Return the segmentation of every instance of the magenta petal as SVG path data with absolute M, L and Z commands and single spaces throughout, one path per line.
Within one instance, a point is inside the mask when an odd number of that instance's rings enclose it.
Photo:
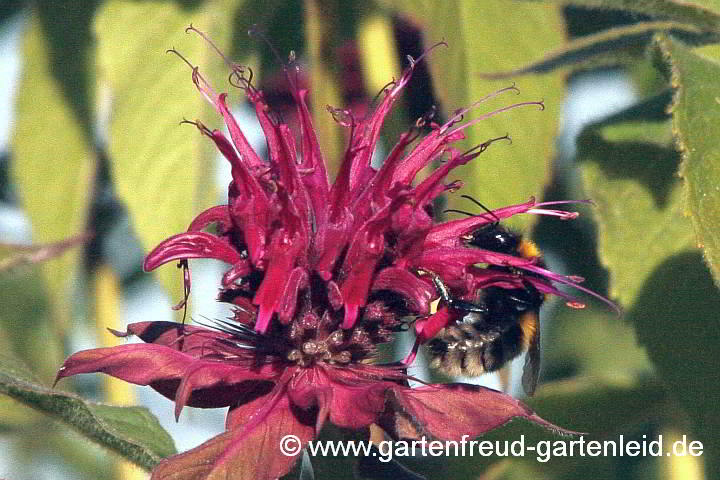
M 234 117 L 230 112 L 226 104 L 227 93 L 219 94 L 216 105 L 223 117 L 235 147 L 240 155 L 240 161 L 245 162 L 248 168 L 252 168 L 267 165 L 257 154 L 253 149 L 242 132 Z
M 269 264 L 264 278 L 253 299 L 253 303 L 259 307 L 255 329 L 261 333 L 265 333 L 275 312 L 283 306 L 286 287 L 289 281 L 288 274 L 294 267 L 300 248 L 295 238 L 291 239 L 282 231 L 278 231 L 274 237 L 269 248 L 272 258 Z M 294 280 L 301 281 L 300 277 Z
M 274 480 L 288 473 L 298 458 L 303 447 L 315 436 L 315 410 L 305 411 L 291 405 L 287 397 L 283 396 L 278 399 L 270 399 L 268 404 L 254 415 L 246 424 L 239 424 L 224 433 L 213 438 L 198 447 L 181 454 L 170 457 L 160 462 L 153 471 L 151 480 Z M 286 456 L 280 451 L 281 439 L 287 435 L 295 435 L 300 443 L 296 456 Z
M 559 427 L 539 417 L 528 407 L 521 402 L 504 393 L 480 386 L 464 384 L 427 385 L 413 389 L 401 387 L 394 388 L 391 395 L 394 409 L 397 415 L 409 421 L 419 430 L 418 434 L 428 434 L 437 439 L 461 441 L 464 435 L 471 439 L 503 425 L 515 418 L 523 418 L 561 434 L 577 434 Z M 402 418 L 397 418 L 396 426 L 402 424 Z
M 435 225 L 427 236 L 425 241 L 427 246 L 436 244 L 449 246 L 458 245 L 461 237 L 484 225 L 490 224 L 496 221 L 508 218 L 514 215 L 527 212 L 536 205 L 535 199 L 532 198 L 527 202 L 493 210 L 493 216 L 487 213 L 481 212 L 477 215 L 470 217 L 446 222 L 441 224 Z
M 372 286 L 372 291 L 383 290 L 391 290 L 403 296 L 408 302 L 408 306 L 410 310 L 418 314 L 425 314 L 429 313 L 429 305 L 431 300 L 434 295 L 434 289 L 428 283 L 406 269 L 397 267 L 389 267 L 382 270 L 376 275 L 375 280 Z
M 296 311 L 298 294 L 301 289 L 307 288 L 309 281 L 309 275 L 306 269 L 301 267 L 295 267 L 289 274 L 284 294 L 278 308 L 278 318 L 282 324 L 286 324 L 290 323 Z
M 415 325 L 417 339 L 420 343 L 424 343 L 433 338 L 437 333 L 448 325 L 448 324 L 456 322 L 460 317 L 460 313 L 454 310 L 449 310 L 446 305 L 439 308 L 435 313 L 423 319 L 418 320 Z
M 232 222 L 229 213 L 228 205 L 219 205 L 210 208 L 204 211 L 195 217 L 187 229 L 189 232 L 194 231 L 201 231 L 209 225 L 213 223 L 219 223 L 221 230 L 225 230 L 231 226 Z
M 144 271 L 151 271 L 159 266 L 171 261 L 192 258 L 214 258 L 230 264 L 234 264 L 242 259 L 240 255 L 230 244 L 215 236 L 205 232 L 187 232 L 175 235 L 163 241 L 148 254 L 143 265 Z
M 250 274 L 252 270 L 250 263 L 247 259 L 243 259 L 233 265 L 230 269 L 225 272 L 222 278 L 222 285 L 226 287 L 233 284 L 236 280 L 246 276 Z

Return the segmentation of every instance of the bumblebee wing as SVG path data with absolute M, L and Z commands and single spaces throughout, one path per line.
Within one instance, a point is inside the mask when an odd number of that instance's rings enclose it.
M 535 326 L 530 336 L 528 349 L 523 370 L 522 381 L 523 388 L 526 394 L 530 396 L 534 394 L 538 381 L 540 370 L 540 326 L 538 321 L 539 315 L 538 311 L 525 313 L 534 317 L 532 320 Z

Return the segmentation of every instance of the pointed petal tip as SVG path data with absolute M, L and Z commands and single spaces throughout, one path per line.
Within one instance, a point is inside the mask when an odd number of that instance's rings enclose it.
M 61 366 L 57 373 L 53 383 L 52 388 L 54 389 L 60 380 L 64 378 L 68 375 L 64 373 L 66 371 L 66 367 L 64 366 L 65 365 Z
M 257 316 L 255 328 L 256 331 L 261 334 L 265 334 L 269 327 L 270 321 L 274 312 L 266 307 L 260 306 Z
M 176 402 L 175 405 L 174 411 L 174 415 L 176 423 L 179 421 L 179 417 L 184 407 L 184 404 L 180 402 Z
M 345 307 L 345 313 L 341 329 L 348 329 L 352 328 L 355 324 L 357 319 L 358 311 L 358 305 L 346 304 Z
M 587 433 L 570 430 L 560 427 L 544 419 L 535 413 L 533 413 L 525 417 L 526 420 L 531 421 L 536 424 L 551 431 L 556 434 L 567 437 L 575 437 L 587 435 Z

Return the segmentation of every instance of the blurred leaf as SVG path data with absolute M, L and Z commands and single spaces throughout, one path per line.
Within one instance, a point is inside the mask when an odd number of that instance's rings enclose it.
M 444 39 L 450 46 L 432 52 L 429 57 L 433 84 L 447 119 L 455 109 L 466 107 L 488 94 L 512 83 L 506 80 L 501 82 L 482 79 L 480 73 L 510 70 L 525 65 L 564 43 L 564 25 L 560 7 L 528 3 L 513 3 L 510 9 L 506 1 L 486 0 L 479 9 L 477 2 L 462 0 L 442 2 L 414 2 L 410 0 L 387 0 L 394 7 L 424 29 L 425 48 Z M 490 111 L 516 102 L 544 100 L 546 110 L 540 113 L 536 107 L 526 107 L 485 120 L 467 131 L 468 138 L 464 145 L 469 148 L 492 138 L 509 134 L 513 139 L 513 144 L 497 143 L 470 165 L 457 169 L 451 177 L 463 179 L 467 185 L 463 193 L 472 195 L 491 209 L 527 200 L 531 196 L 541 196 L 547 180 L 564 92 L 562 74 L 555 73 L 539 77 L 524 77 L 516 80 L 522 95 L 506 94 L 473 110 L 465 116 L 466 121 Z M 528 216 L 513 217 L 509 223 L 523 222 L 526 226 L 531 220 Z M 460 200 L 450 204 L 455 208 L 467 207 L 467 202 Z
M 392 27 L 392 19 L 387 16 L 375 12 L 363 18 L 359 26 L 357 40 L 364 78 L 367 85 L 366 90 L 372 94 L 381 91 L 386 84 L 393 78 L 399 78 L 402 73 L 402 69 L 397 59 L 397 52 Z
M 132 480 L 124 478 L 113 477 L 111 473 L 111 461 L 117 455 L 108 455 L 107 449 L 87 441 L 86 437 L 60 423 L 48 422 L 47 416 L 33 410 L 29 407 L 24 407 L 23 411 L 29 411 L 37 417 L 36 422 L 22 429 L 22 434 L 14 437 L 14 449 L 8 453 L 13 459 L 13 470 L 21 472 L 31 471 L 30 478 L 35 478 L 31 474 L 47 470 L 49 462 L 45 461 L 38 469 L 39 459 L 62 458 L 63 464 L 63 472 L 67 472 L 72 480 L 96 480 L 100 477 L 110 480 Z M 140 467 L 134 466 L 138 470 L 145 473 Z M 13 474 L 9 478 L 16 478 Z
M 597 126 L 590 127 L 583 132 L 578 141 L 578 158 L 582 163 L 583 178 L 588 195 L 597 205 L 591 210 L 597 219 L 599 255 L 610 271 L 610 295 L 625 306 L 631 306 L 649 274 L 670 256 L 689 248 L 693 242 L 693 234 L 688 220 L 683 216 L 682 185 L 676 174 L 679 156 L 673 147 L 669 121 L 659 121 L 642 116 L 650 113 L 649 105 L 618 114 Z M 638 114 L 634 119 L 629 113 Z
M 85 227 L 95 164 L 95 154 L 92 144 L 91 92 L 89 75 L 90 39 L 88 25 L 93 13 L 94 2 L 81 1 L 69 4 L 62 8 L 54 9 L 42 2 L 35 10 L 25 36 L 23 47 L 24 71 L 18 90 L 14 136 L 12 142 L 13 155 L 12 176 L 23 205 L 31 221 L 34 241 L 42 244 L 60 241 L 81 233 Z M 71 305 L 70 289 L 74 280 L 79 253 L 74 252 L 43 266 L 43 271 L 52 303 L 54 317 L 59 333 L 68 325 Z
M 482 73 L 481 76 L 488 79 L 508 78 L 529 73 L 545 73 L 566 66 L 571 66 L 575 69 L 582 68 L 591 68 L 597 66 L 598 56 L 610 55 L 601 62 L 611 65 L 612 59 L 616 59 L 616 63 L 623 64 L 630 62 L 644 51 L 643 47 L 648 44 L 655 32 L 665 31 L 699 35 L 701 30 L 693 26 L 676 22 L 658 21 L 656 22 L 644 22 L 608 29 L 598 33 L 580 37 L 570 41 L 561 47 L 546 53 L 543 57 L 517 69 L 507 71 Z M 629 53 L 640 48 L 636 56 Z
M 720 86 L 717 81 L 720 71 L 720 63 L 694 54 L 678 41 L 663 37 L 657 42 L 672 69 L 672 84 L 676 91 L 672 112 L 674 132 L 678 146 L 684 156 L 679 175 L 685 180 L 685 212 L 691 217 L 699 245 L 703 248 L 706 260 L 718 284 L 720 285 L 720 146 L 717 141 L 720 136 Z
M 630 384 L 652 372 L 652 365 L 644 348 L 637 344 L 636 334 L 632 325 L 600 306 L 577 310 L 558 304 L 545 329 L 549 332 L 543 332 L 543 378 L 556 379 L 579 376 L 619 384 Z
M 175 453 L 175 448 L 171 437 L 160 425 L 156 418 L 145 407 L 118 407 L 88 402 L 75 395 L 47 388 L 37 383 L 32 373 L 21 363 L 11 357 L 0 355 L 0 392 L 68 424 L 93 441 L 114 451 L 144 468 L 149 469 L 162 458 Z
M 4 27 L 2 24 L 10 18 L 20 12 L 22 8 L 26 6 L 26 2 L 23 0 L 5 0 L 0 6 L 0 28 Z
M 327 5 L 323 5 L 317 0 L 307 0 L 305 4 L 306 43 L 310 66 L 311 95 L 310 99 L 313 122 L 330 177 L 334 178 L 339 169 L 344 150 L 344 128 L 337 122 L 333 120 L 326 107 L 343 108 L 338 82 L 332 66 L 333 59 L 330 54 L 332 42 L 331 30 L 333 26 L 330 14 L 326 9 Z
M 32 266 L 10 272 L 0 272 L 0 305 L 4 305 L 0 312 L 0 329 L 3 351 L 23 359 L 41 379 L 50 381 L 54 375 L 63 358 L 63 338 L 59 336 L 50 320 L 50 311 L 44 283 L 41 274 L 41 266 Z
M 647 0 L 643 1 L 631 0 L 550 0 L 551 3 L 566 5 L 573 5 L 591 8 L 624 10 L 647 15 L 654 18 L 662 18 L 693 25 L 707 31 L 720 32 L 720 4 L 715 0 L 696 0 L 692 2 L 667 0 Z
M 720 296 L 707 269 L 703 266 L 700 253 L 692 252 L 683 252 L 668 259 L 648 278 L 638 296 L 633 309 L 629 313 L 629 319 L 635 324 L 639 341 L 647 350 L 670 394 L 684 409 L 691 420 L 694 431 L 704 446 L 703 458 L 705 462 L 706 478 L 720 478 L 720 450 L 716 439 L 720 437 L 720 420 L 717 415 L 717 400 L 720 396 L 720 385 L 717 380 L 717 372 L 719 368 L 720 346 L 716 338 L 719 326 Z
M 37 423 L 39 414 L 23 404 L 7 396 L 0 396 L 0 435 L 16 433 L 21 431 L 28 426 L 34 423 Z
M 194 34 L 185 35 L 184 30 L 191 23 L 211 37 L 222 50 L 230 36 L 234 8 L 239 1 L 231 0 L 203 4 L 168 1 L 144 2 L 109 0 L 100 9 L 94 26 L 98 42 L 98 64 L 112 98 L 110 121 L 109 153 L 118 195 L 126 203 L 135 232 L 146 252 L 155 247 L 161 240 L 185 230 L 195 215 L 210 204 L 215 197 L 213 178 L 216 154 L 211 142 L 192 127 L 178 124 L 185 118 L 199 119 L 211 128 L 220 125 L 221 119 L 195 88 L 191 79 L 191 70 L 178 56 L 165 54 L 166 50 L 174 47 L 194 65 L 199 66 L 200 73 L 220 91 L 227 91 L 227 69 L 219 57 L 203 39 Z M 158 270 L 160 281 L 170 293 L 172 302 L 182 298 L 182 278 L 172 264 Z
M 356 478 L 353 474 L 358 458 L 353 456 L 333 455 L 323 456 L 319 455 L 310 457 L 315 477 L 319 480 L 329 478 Z M 326 442 L 360 442 L 367 441 L 367 436 L 359 431 L 341 429 L 327 422 L 321 431 L 320 435 L 316 441 Z M 291 472 L 284 478 L 298 478 L 297 473 Z M 294 470 L 299 470 L 299 464 Z

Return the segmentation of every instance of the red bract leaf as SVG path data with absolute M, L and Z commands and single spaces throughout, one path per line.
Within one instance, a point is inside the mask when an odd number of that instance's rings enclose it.
M 65 377 L 82 373 L 102 372 L 133 384 L 150 386 L 167 397 L 176 400 L 176 414 L 186 404 L 194 407 L 213 408 L 231 405 L 239 393 L 252 386 L 246 382 L 270 381 L 277 377 L 277 373 L 272 365 L 265 365 L 256 369 L 251 369 L 246 366 L 229 364 L 216 360 L 198 360 L 186 354 L 162 345 L 148 344 L 130 344 L 120 346 L 82 351 L 73 355 L 66 360 L 57 375 L 56 382 Z M 208 350 L 213 350 L 211 345 Z
M 278 399 L 272 399 L 251 418 L 220 435 L 189 451 L 166 459 L 159 463 L 153 471 L 151 480 L 219 480 L 240 479 L 274 480 L 288 473 L 297 459 L 297 456 L 286 456 L 280 451 L 281 439 L 288 434 L 294 435 L 300 443 L 299 447 L 303 447 L 314 437 L 316 411 L 304 411 L 291 405 L 286 396 Z M 302 448 L 298 448 L 297 453 L 301 454 Z
M 219 205 L 210 208 L 201 213 L 193 220 L 188 228 L 188 232 L 195 231 L 201 231 L 209 225 L 213 223 L 218 223 L 220 228 L 223 232 L 230 228 L 232 222 L 227 205 Z
M 394 431 L 400 436 L 413 434 L 402 426 L 407 425 L 406 419 L 418 429 L 415 434 L 426 435 L 443 440 L 462 440 L 464 435 L 471 439 L 505 424 L 515 418 L 523 418 L 558 433 L 571 435 L 578 433 L 561 428 L 542 419 L 523 403 L 501 392 L 477 385 L 459 384 L 447 384 L 443 385 L 430 385 L 412 389 L 406 388 L 396 388 L 392 390 L 390 411 L 394 412 L 386 418 L 388 431 Z

